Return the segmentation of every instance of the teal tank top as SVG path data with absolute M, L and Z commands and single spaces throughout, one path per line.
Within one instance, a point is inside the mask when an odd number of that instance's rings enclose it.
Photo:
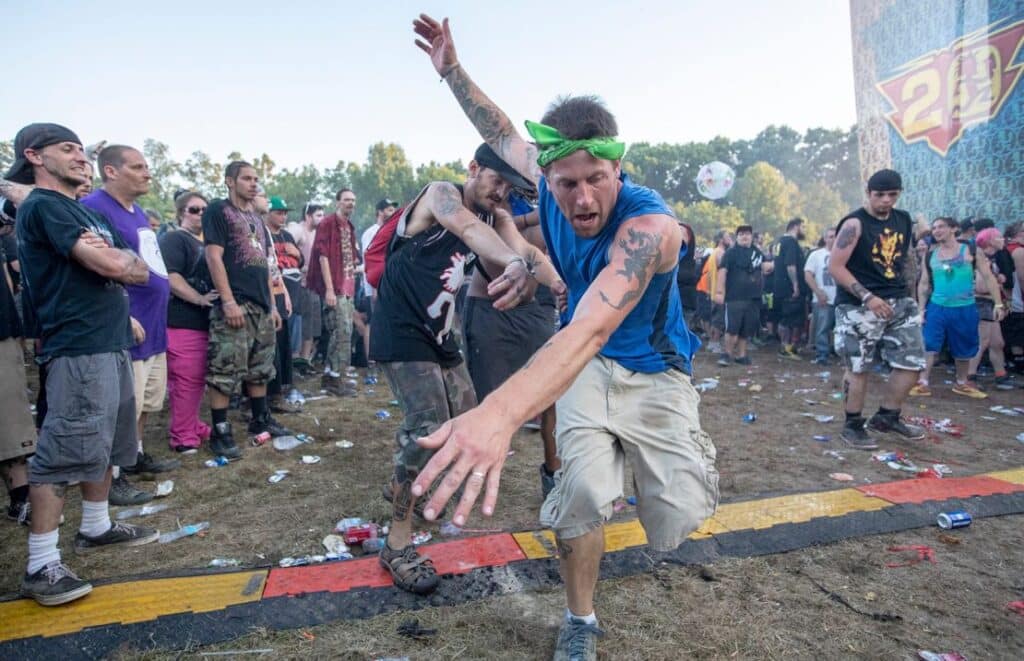
M 960 307 L 975 304 L 973 269 L 973 263 L 967 259 L 968 246 L 961 244 L 958 253 L 952 258 L 948 260 L 939 259 L 939 249 L 932 251 L 929 257 L 929 263 L 932 280 L 932 289 L 931 302 L 944 307 Z

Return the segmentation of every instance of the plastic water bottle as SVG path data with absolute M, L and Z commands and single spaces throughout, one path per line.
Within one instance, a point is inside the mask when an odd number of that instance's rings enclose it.
M 209 522 L 200 522 L 200 523 L 183 526 L 177 530 L 161 534 L 158 540 L 159 543 L 169 543 L 181 538 L 194 535 L 209 528 Z
M 241 561 L 231 558 L 216 558 L 211 560 L 208 566 L 221 568 L 228 567 L 237 567 L 241 565 Z
M 217 456 L 216 458 L 205 461 L 204 464 L 207 467 L 212 468 L 227 465 L 229 461 L 226 457 L 222 456 Z
M 379 537 L 374 537 L 365 540 L 362 542 L 361 547 L 364 553 L 377 553 L 382 549 L 386 542 L 385 538 Z
M 168 509 L 169 505 L 167 504 L 147 504 L 147 505 L 140 507 L 126 509 L 117 513 L 115 517 L 118 520 L 122 520 L 134 517 L 150 515 Z

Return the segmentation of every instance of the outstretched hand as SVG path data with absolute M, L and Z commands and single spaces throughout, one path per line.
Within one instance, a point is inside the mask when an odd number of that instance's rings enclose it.
M 525 261 L 520 257 L 508 263 L 501 276 L 494 279 L 487 287 L 488 296 L 492 298 L 494 308 L 498 310 L 506 310 L 514 308 L 522 302 L 527 290 L 527 279 L 529 275 Z
M 440 23 L 426 14 L 420 14 L 419 18 L 413 20 L 414 30 L 418 36 L 422 38 L 415 41 L 416 45 L 429 55 L 436 71 L 443 77 L 459 64 L 447 17 Z
M 437 450 L 412 485 L 413 496 L 422 496 L 440 475 L 444 475 L 432 497 L 423 509 L 425 518 L 433 521 L 460 486 L 465 482 L 463 496 L 455 511 L 453 523 L 459 526 L 464 525 L 481 491 L 485 489 L 482 511 L 485 516 L 492 516 L 496 506 L 501 474 L 514 429 L 507 429 L 495 424 L 494 418 L 477 407 L 445 423 L 435 432 L 416 441 L 420 446 Z

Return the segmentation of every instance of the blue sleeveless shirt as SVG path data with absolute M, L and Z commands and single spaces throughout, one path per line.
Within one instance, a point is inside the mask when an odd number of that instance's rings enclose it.
M 578 237 L 559 208 L 543 177 L 539 184 L 539 201 L 540 223 L 552 263 L 568 287 L 568 310 L 563 316 L 563 324 L 571 319 L 579 302 L 590 285 L 607 265 L 610 248 L 620 226 L 630 218 L 653 214 L 675 215 L 657 193 L 649 188 L 634 185 L 624 173 L 621 177 L 622 185 L 615 206 L 605 227 L 593 238 Z M 701 344 L 698 338 L 688 330 L 684 322 L 676 278 L 676 268 L 669 272 L 654 275 L 641 299 L 613 333 L 599 354 L 616 361 L 628 369 L 645 373 L 655 373 L 675 369 L 691 374 L 691 358 Z

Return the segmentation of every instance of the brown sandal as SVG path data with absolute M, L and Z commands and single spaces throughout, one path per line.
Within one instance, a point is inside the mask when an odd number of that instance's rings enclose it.
M 388 570 L 396 586 L 402 589 L 415 594 L 424 595 L 432 592 L 438 587 L 440 580 L 430 559 L 419 554 L 415 546 L 411 544 L 399 550 L 392 549 L 385 543 L 380 552 L 379 559 L 381 566 Z

